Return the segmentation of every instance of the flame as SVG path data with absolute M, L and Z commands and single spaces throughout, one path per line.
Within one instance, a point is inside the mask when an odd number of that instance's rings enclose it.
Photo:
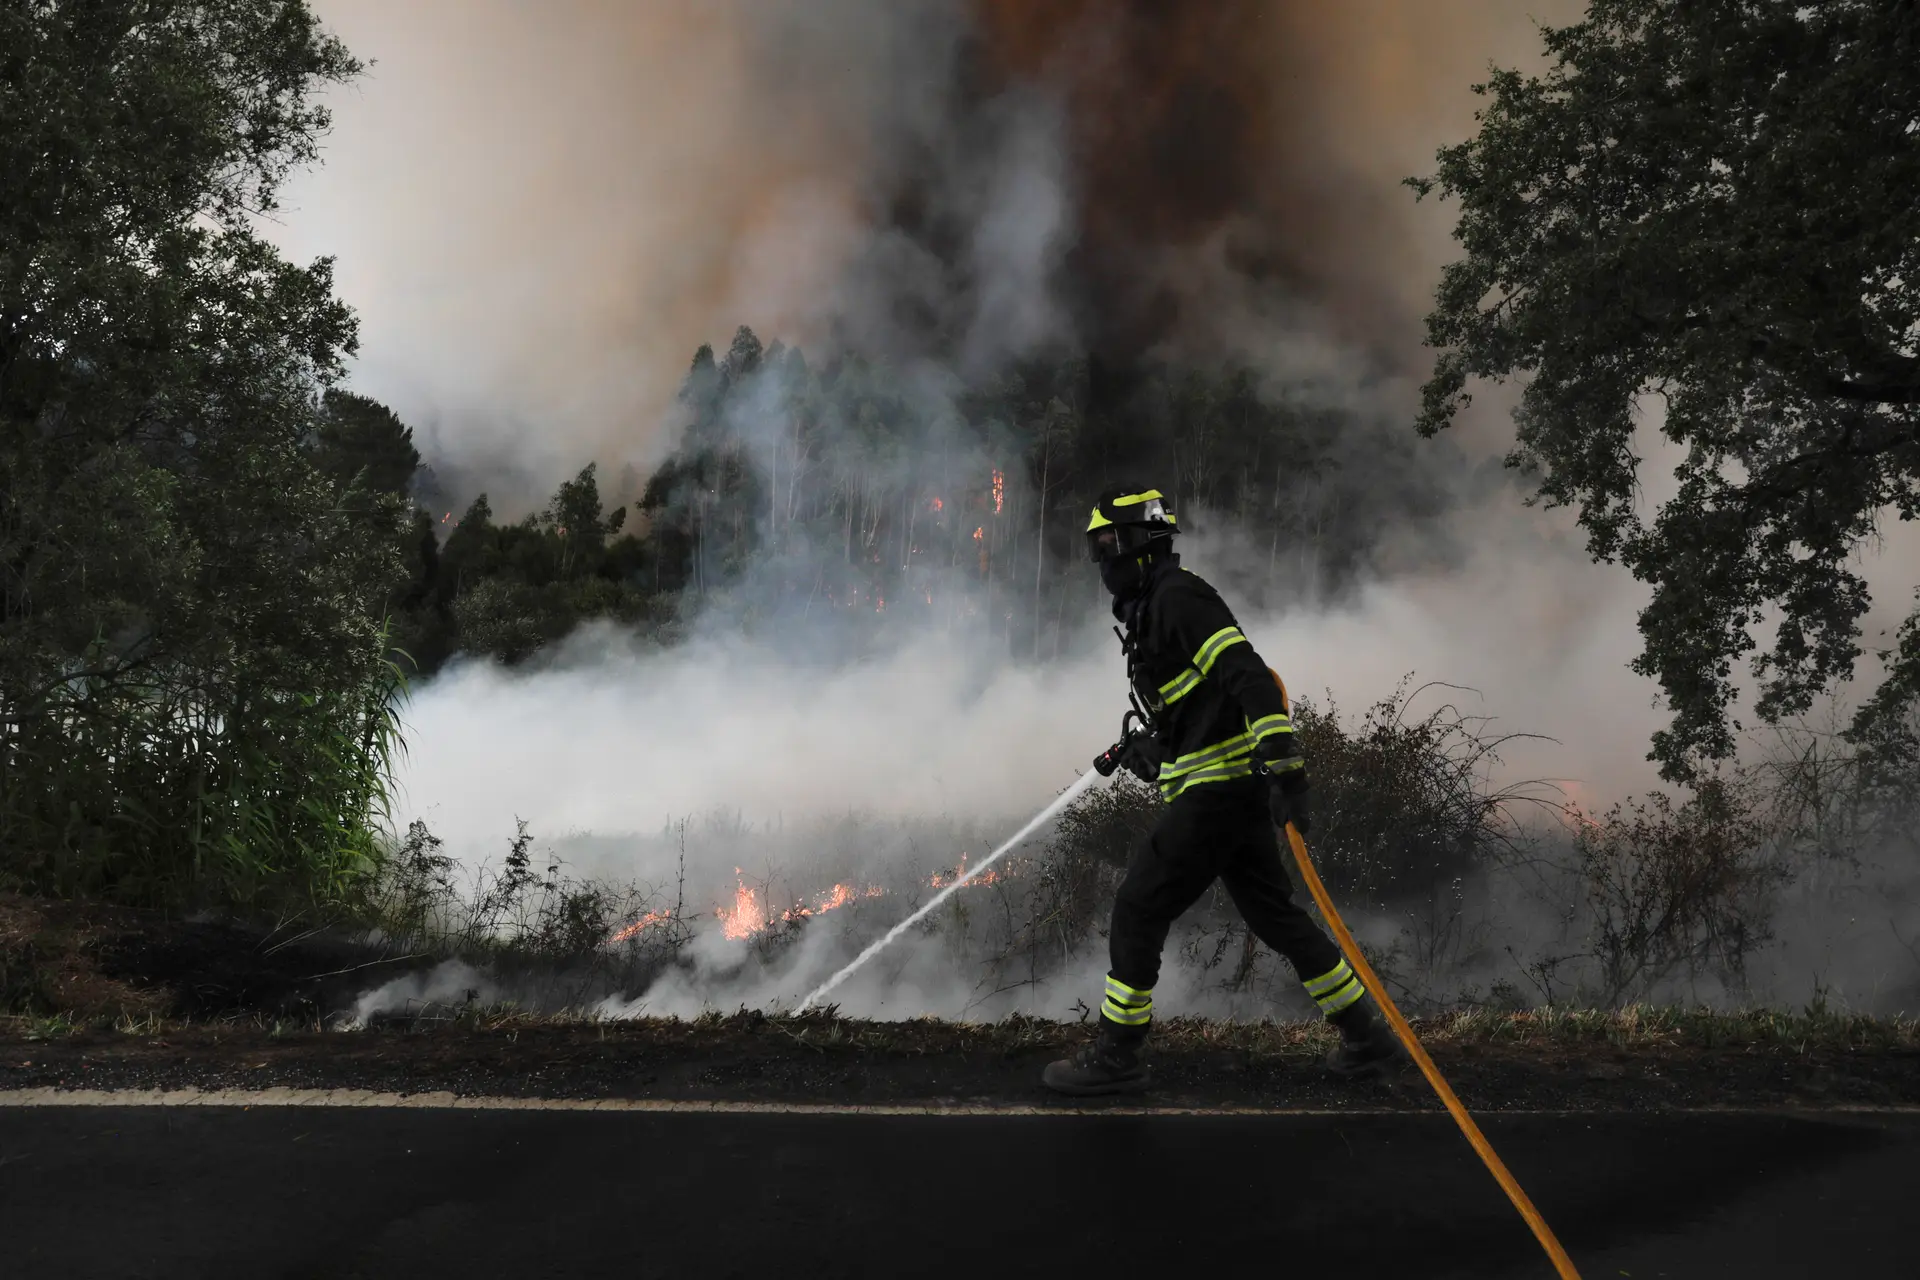
M 655 925 L 671 920 L 672 914 L 668 909 L 650 912 L 609 938 L 609 944 L 617 944 L 633 937 Z
M 936 497 L 931 500 L 931 509 L 936 512 L 943 511 L 943 502 L 941 498 Z
M 875 611 L 878 612 L 884 611 L 885 605 L 885 600 L 883 595 L 878 595 L 876 598 Z
M 724 936 L 734 940 L 746 940 L 765 930 L 769 923 L 765 906 L 753 890 L 742 881 L 738 885 L 732 909 L 722 906 L 715 911 L 721 923 Z
M 442 524 L 447 523 L 451 517 L 451 513 L 450 511 L 443 515 Z
M 1002 471 L 996 468 L 992 473 L 992 493 L 996 515 L 1001 513 L 1003 507 L 1004 493 L 1004 476 Z
M 748 940 L 764 932 L 777 922 L 793 922 L 825 913 L 858 901 L 883 896 L 886 892 L 882 887 L 870 885 L 862 888 L 850 883 L 838 883 L 817 897 L 812 904 L 797 904 L 775 917 L 761 896 L 742 880 L 738 883 L 732 908 L 718 907 L 715 914 L 721 923 L 723 935 L 732 940 Z
M 958 866 L 952 875 L 936 873 L 929 880 L 930 887 L 936 889 L 944 888 L 965 875 L 967 863 L 967 853 L 963 851 Z M 1001 878 L 1000 870 L 990 870 L 966 882 L 966 887 L 994 884 Z
M 984 530 L 983 526 L 976 528 L 971 537 L 977 541 L 983 540 Z

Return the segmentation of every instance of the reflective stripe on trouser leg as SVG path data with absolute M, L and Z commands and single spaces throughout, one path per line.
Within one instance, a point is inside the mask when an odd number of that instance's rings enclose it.
M 1152 1010 L 1151 990 L 1135 989 L 1110 976 L 1106 979 L 1105 994 L 1101 1007 L 1101 1017 L 1122 1026 L 1143 1028 L 1150 1021 Z
M 1309 995 L 1313 997 L 1325 1015 L 1332 1016 L 1351 1006 L 1365 994 L 1364 987 L 1343 957 L 1333 969 L 1317 977 L 1305 980 L 1303 984 Z

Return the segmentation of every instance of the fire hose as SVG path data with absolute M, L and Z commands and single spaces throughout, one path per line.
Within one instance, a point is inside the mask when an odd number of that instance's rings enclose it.
M 1532 1231 L 1563 1280 L 1579 1280 L 1579 1273 L 1547 1223 L 1492 1147 L 1420 1043 L 1412 1027 L 1402 1015 L 1371 968 L 1339 914 L 1312 861 L 1303 838 L 1292 822 L 1286 824 L 1285 833 L 1301 875 L 1349 964 L 1372 993 L 1391 1026 L 1468 1141 Z
M 1563 1280 L 1580 1280 L 1579 1274 L 1554 1233 L 1458 1099 L 1379 980 L 1345 924 L 1315 868 L 1304 841 L 1291 821 L 1284 829 L 1302 877 L 1352 969 L 1372 993 L 1394 1031 L 1468 1141 L 1532 1231 Z M 795 1012 L 804 1012 L 966 884 L 985 871 L 1072 802 L 1098 777 L 1110 776 L 1121 764 L 1124 749 L 1132 737 L 1130 723 L 1124 724 L 1122 741 L 1096 761 L 1095 772 L 1085 774 L 979 864 L 961 873 L 951 884 L 841 968 L 801 1001 Z

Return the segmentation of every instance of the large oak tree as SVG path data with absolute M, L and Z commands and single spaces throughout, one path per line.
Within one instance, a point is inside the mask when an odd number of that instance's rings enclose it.
M 1623 562 L 1652 587 L 1636 669 L 1659 680 L 1672 715 L 1652 754 L 1676 780 L 1735 750 L 1735 668 L 1746 661 L 1758 683 L 1757 713 L 1767 721 L 1798 712 L 1854 674 L 1869 597 L 1855 555 L 1887 517 L 1914 518 L 1920 503 L 1920 4 L 1903 0 L 1595 0 L 1582 23 L 1544 31 L 1551 66 L 1540 76 L 1495 70 L 1475 137 L 1440 152 L 1437 173 L 1412 185 L 1458 200 L 1462 259 L 1446 268 L 1428 328 L 1440 355 L 1425 394 L 1420 430 L 1432 435 L 1456 419 L 1473 379 L 1524 378 L 1511 464 L 1533 472 L 1543 501 L 1577 508 L 1595 557 Z M 1911 751 L 1902 716 L 1920 690 L 1920 614 L 1887 651 L 1887 678 L 1854 721 L 1857 736 Z M 1677 495 L 1646 517 L 1636 507 L 1636 424 L 1645 416 L 1686 450 Z M 1754 633 L 1771 616 L 1778 632 L 1763 650 Z

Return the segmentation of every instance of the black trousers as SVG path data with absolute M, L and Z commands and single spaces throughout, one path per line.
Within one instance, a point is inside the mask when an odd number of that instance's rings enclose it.
M 1304 983 L 1328 973 L 1343 964 L 1339 949 L 1293 898 L 1293 888 L 1281 859 L 1277 834 L 1269 814 L 1266 778 L 1254 777 L 1198 785 L 1169 801 L 1149 839 L 1134 854 L 1116 896 L 1110 933 L 1111 977 L 1141 992 L 1152 991 L 1159 973 L 1162 952 L 1172 924 L 1219 878 L 1256 938 L 1286 958 Z

